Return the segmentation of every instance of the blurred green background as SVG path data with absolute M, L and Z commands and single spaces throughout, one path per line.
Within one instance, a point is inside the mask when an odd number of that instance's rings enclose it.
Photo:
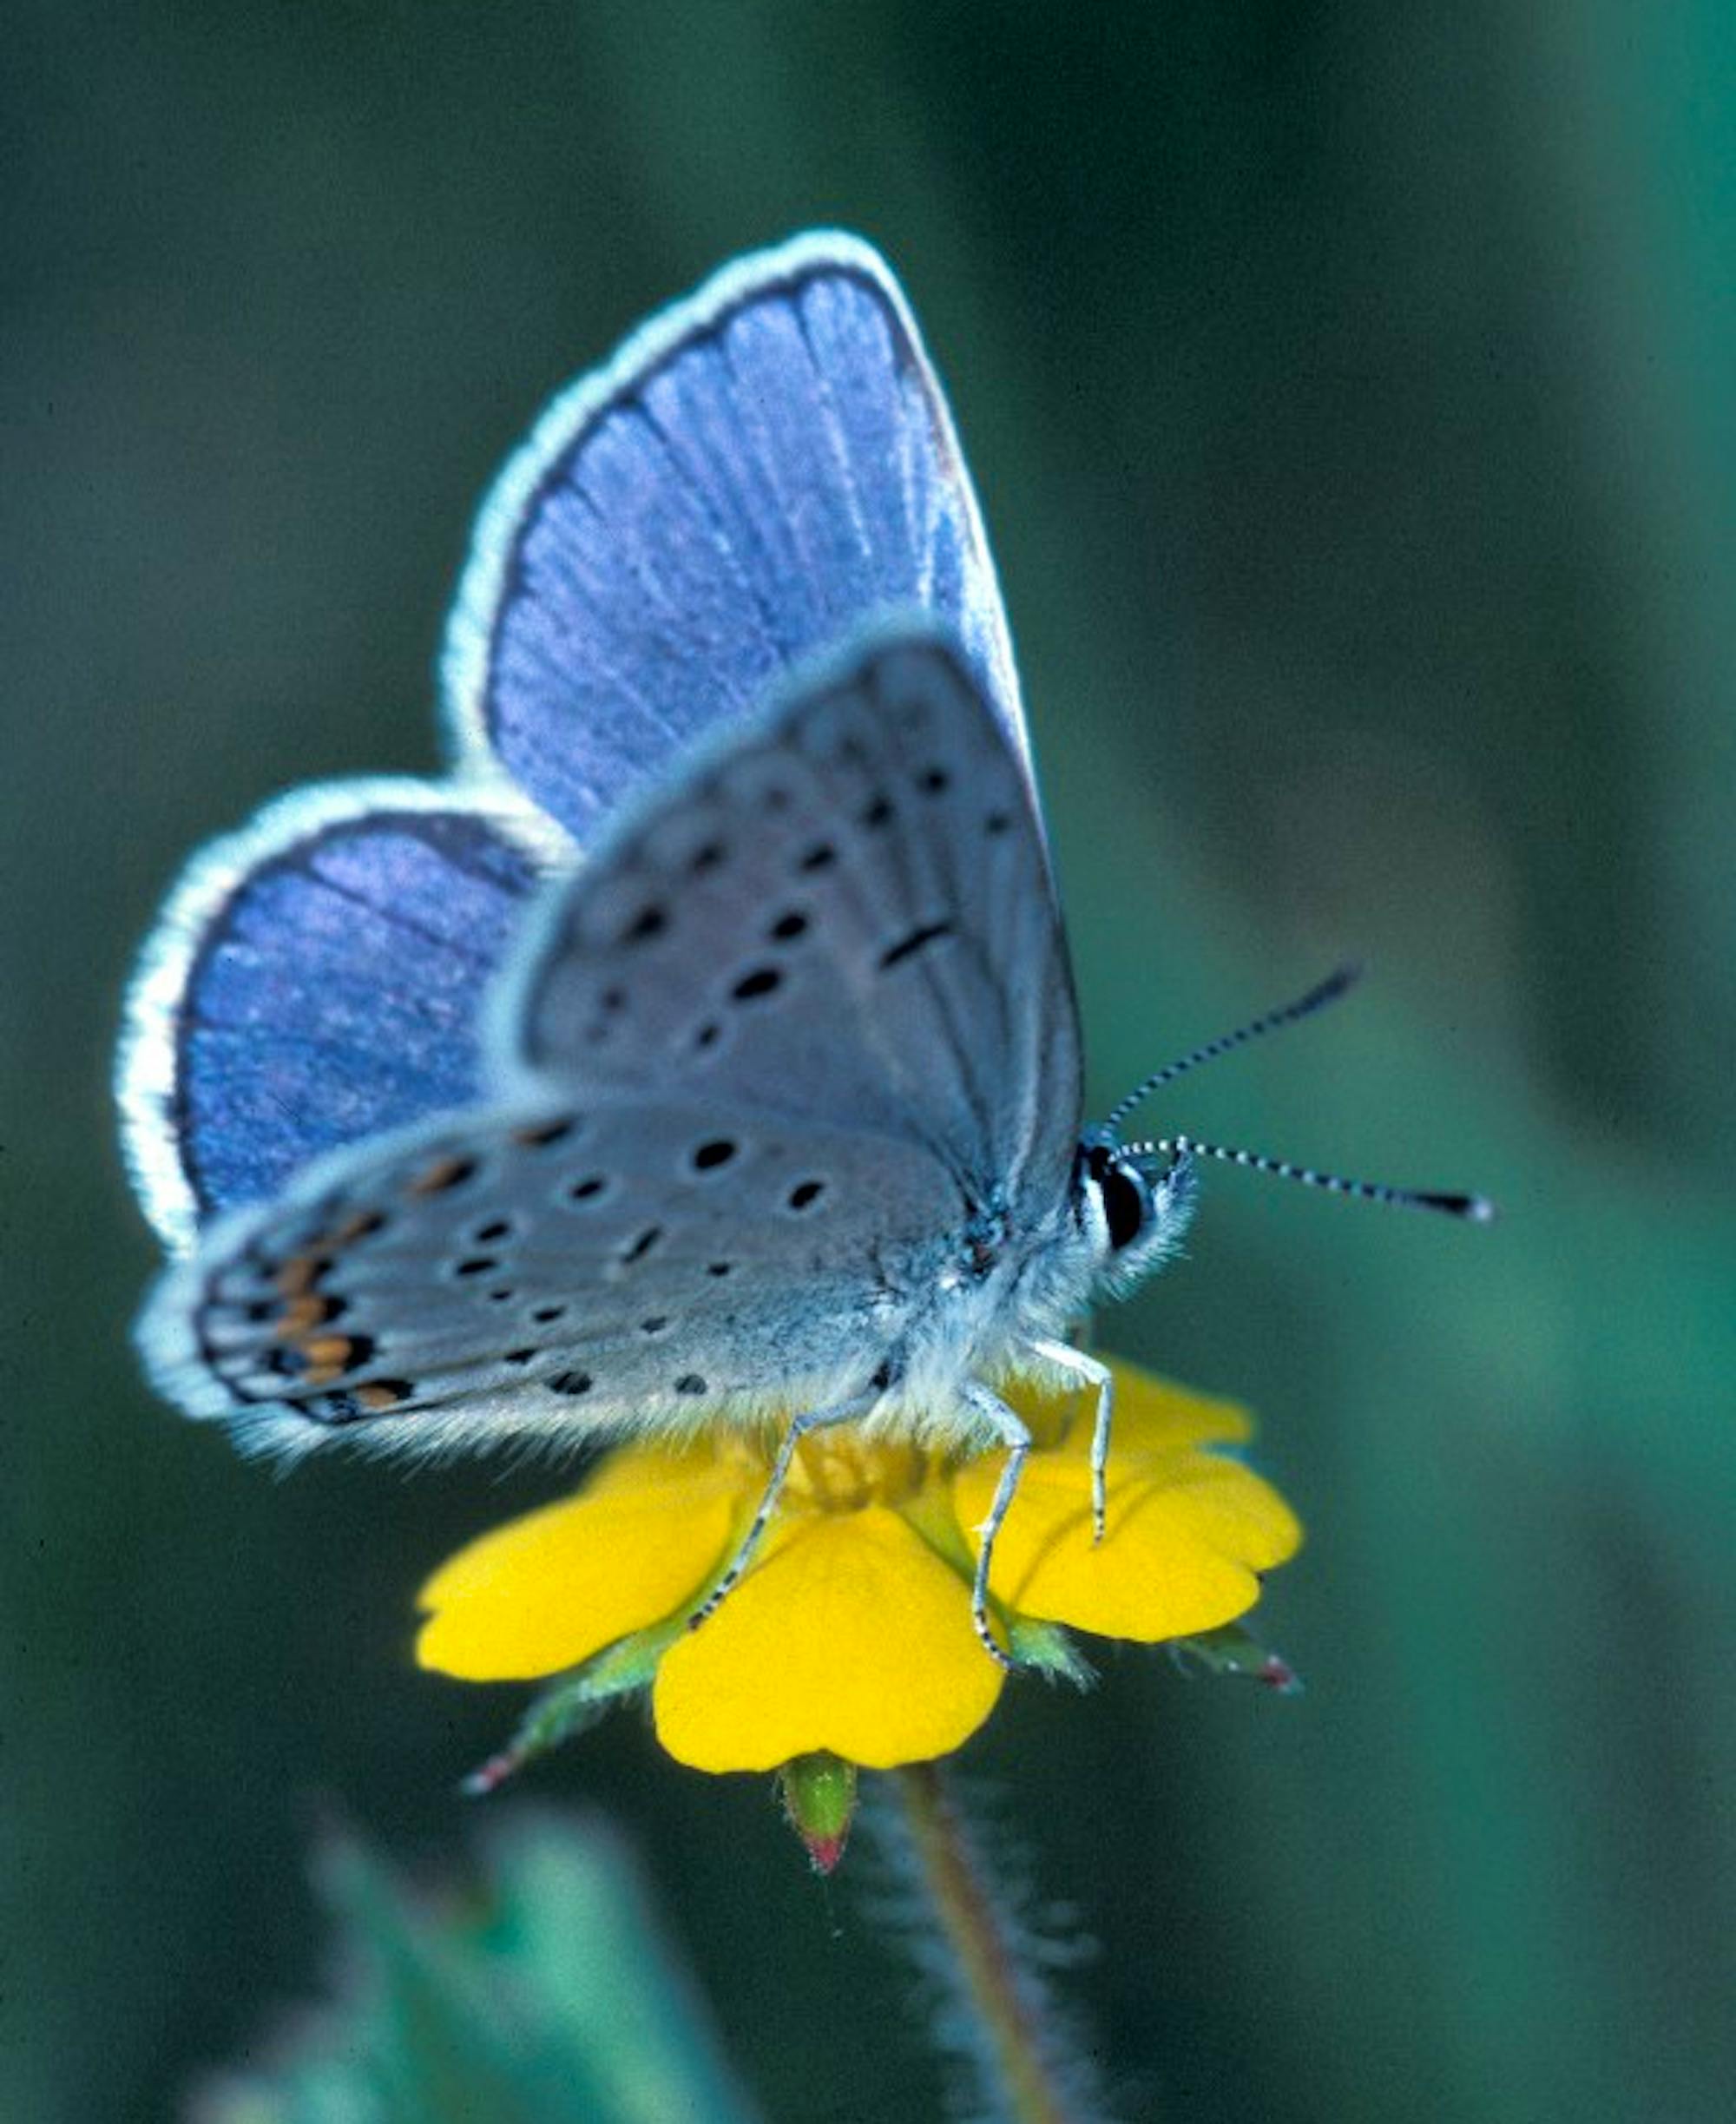
M 151 1402 L 126 1339 L 155 1251 L 118 1173 L 107 1083 L 122 982 L 160 896 L 194 845 L 301 778 L 433 766 L 431 661 L 473 505 L 545 394 L 725 256 L 817 221 L 862 229 L 901 271 L 950 386 L 1004 575 L 1069 912 L 1100 1102 L 1152 1064 L 1362 952 L 1375 978 L 1352 1005 L 1177 1092 L 1161 1121 L 1396 1180 L 1487 1187 L 1508 1213 L 1489 1233 L 1397 1219 L 1213 1174 L 1191 1257 L 1108 1325 L 1115 1347 L 1261 1411 L 1264 1457 L 1312 1530 L 1262 1616 L 1311 1687 L 1295 1704 L 1121 1654 L 1090 1700 L 1022 1687 L 970 1752 L 1048 1894 L 1080 1904 L 1101 1953 L 1069 1980 L 1126 2114 L 1225 2120 L 1724 2120 L 1736 2098 L 1736 1509 L 1731 777 L 1736 667 L 1736 20 L 1726 5 L 1031 4 L 137 4 L 9 0 L 3 98 L 4 707 L 0 1544 L 4 1876 L 0 2114 L 28 2121 L 171 2117 L 200 2074 L 258 2053 L 329 1959 L 305 1870 L 312 1824 L 336 1808 L 411 1868 L 449 1865 L 474 1827 L 453 1784 L 507 1730 L 522 1697 L 418 1677 L 406 1663 L 413 1587 L 464 1536 L 542 1493 L 530 1480 L 316 1465 L 280 1484 Z M 778 2120 L 926 2115 L 936 2084 L 892 1959 L 850 1892 L 813 1882 L 758 1780 L 680 1772 L 629 1714 L 531 1776 L 541 1796 L 604 1808 L 640 1851 L 747 2088 Z

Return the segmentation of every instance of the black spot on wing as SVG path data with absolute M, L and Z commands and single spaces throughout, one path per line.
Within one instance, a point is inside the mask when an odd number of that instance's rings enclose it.
M 644 905 L 621 932 L 621 941 L 625 944 L 637 944 L 649 941 L 662 933 L 667 926 L 668 918 L 666 910 L 656 902 Z
M 938 921 L 919 926 L 908 932 L 882 952 L 878 961 L 879 970 L 884 972 L 914 957 L 932 944 L 954 933 L 955 925 L 950 921 Z

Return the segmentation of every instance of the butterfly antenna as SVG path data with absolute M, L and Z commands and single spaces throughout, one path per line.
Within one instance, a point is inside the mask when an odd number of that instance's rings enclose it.
M 1202 1142 L 1188 1136 L 1178 1135 L 1127 1146 L 1126 1155 L 1161 1154 L 1177 1161 L 1189 1157 L 1210 1158 L 1331 1192 L 1394 1207 L 1425 1210 L 1486 1225 L 1496 1216 L 1496 1205 L 1483 1195 L 1409 1189 L 1346 1178 L 1250 1151 Z
M 1114 1108 L 1104 1124 L 1112 1130 L 1147 1096 L 1200 1065 L 1231 1052 L 1272 1031 L 1303 1020 L 1345 996 L 1361 977 L 1361 967 L 1352 963 L 1340 965 L 1327 978 L 1297 1000 L 1256 1018 L 1231 1033 L 1211 1041 L 1150 1075 Z

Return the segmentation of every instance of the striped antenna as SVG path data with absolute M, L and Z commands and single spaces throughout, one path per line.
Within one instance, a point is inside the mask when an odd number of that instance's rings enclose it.
M 1190 1157 L 1207 1158 L 1249 1168 L 1327 1191 L 1395 1207 L 1430 1211 L 1478 1223 L 1491 1223 L 1497 1213 L 1494 1203 L 1483 1195 L 1407 1189 L 1342 1177 L 1250 1151 L 1202 1142 L 1190 1137 L 1180 1135 L 1128 1145 L 1123 1154 L 1130 1157 L 1161 1154 L 1177 1161 Z
M 1203 1063 L 1226 1055 L 1271 1032 L 1305 1018 L 1343 996 L 1360 977 L 1360 966 L 1346 963 L 1303 996 L 1190 1052 L 1150 1075 L 1114 1108 L 1104 1126 L 1112 1130 L 1146 1097 Z

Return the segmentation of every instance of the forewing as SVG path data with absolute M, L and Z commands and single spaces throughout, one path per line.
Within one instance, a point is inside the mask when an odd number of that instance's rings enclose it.
M 689 1102 L 598 1099 L 585 1104 L 461 1115 L 322 1161 L 273 1204 L 226 1218 L 155 1291 L 140 1332 L 156 1384 L 194 1416 L 229 1420 L 244 1444 L 293 1453 L 342 1433 L 377 1447 L 420 1453 L 477 1450 L 504 1437 L 570 1438 L 632 1428 L 677 1428 L 728 1415 L 785 1414 L 871 1386 L 903 1317 L 884 1261 L 929 1240 L 957 1212 L 957 1197 L 938 1167 L 916 1147 Z
M 874 637 L 795 688 L 756 733 L 714 750 L 627 823 L 554 899 L 503 1001 L 502 1034 L 523 1088 L 701 1099 L 926 1147 L 974 1206 L 1039 1214 L 1060 1197 L 1077 1136 L 1082 1077 L 1075 1006 L 1034 797 L 1000 718 L 955 651 L 924 627 L 904 627 Z
M 466 1101 L 480 1089 L 480 1002 L 537 883 L 561 855 L 557 832 L 523 806 L 411 782 L 371 781 L 305 790 L 269 807 L 248 828 L 197 855 L 174 891 L 143 954 L 129 999 L 117 1082 L 129 1161 L 145 1207 L 170 1246 L 183 1246 L 209 1214 L 276 1194 L 293 1173 L 324 1152 Z
M 448 638 L 443 668 L 450 713 L 464 757 L 491 756 L 583 842 L 623 798 L 658 776 L 692 740 L 756 709 L 772 682 L 814 650 L 830 648 L 882 608 L 915 605 L 951 626 L 1021 764 L 1026 740 L 1002 602 L 976 502 L 942 392 L 899 287 L 880 257 L 857 239 L 823 232 L 739 260 L 641 329 L 605 368 L 578 381 L 551 404 L 484 504 Z

